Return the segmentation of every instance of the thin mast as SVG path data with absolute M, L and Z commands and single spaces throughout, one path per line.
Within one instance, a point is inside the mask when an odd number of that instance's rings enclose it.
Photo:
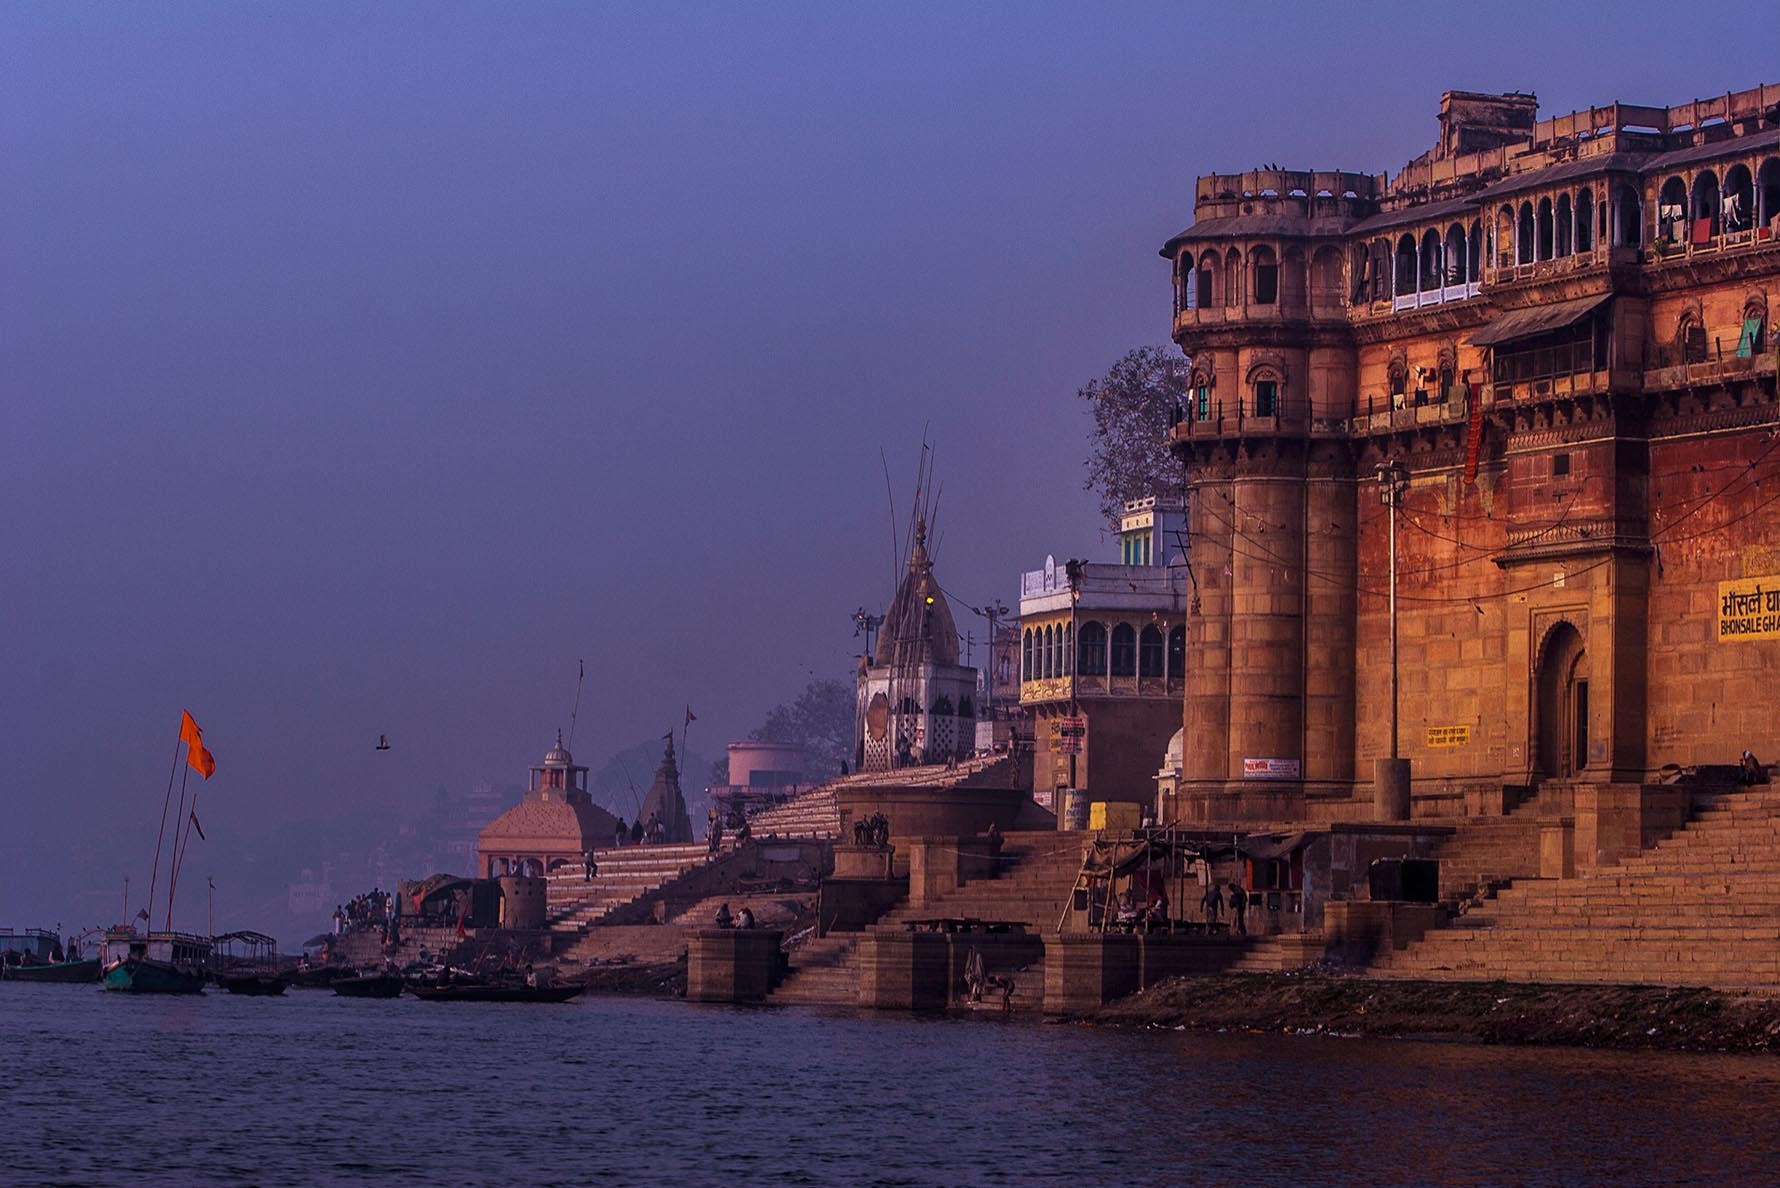
M 163 813 L 157 837 L 154 865 L 151 871 L 151 885 L 147 903 L 148 911 L 152 914 L 153 903 L 158 876 L 159 861 L 164 837 L 168 808 L 171 802 L 173 779 L 178 770 L 180 759 L 180 748 L 186 744 L 182 736 L 176 744 L 176 749 L 163 805 Z M 126 882 L 126 900 L 127 898 L 127 880 Z

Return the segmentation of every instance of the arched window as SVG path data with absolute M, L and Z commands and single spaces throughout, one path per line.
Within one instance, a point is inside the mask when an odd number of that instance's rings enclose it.
M 1184 677 L 1185 638 L 1186 634 L 1184 625 L 1177 625 L 1169 631 L 1167 649 L 1167 674 L 1172 680 Z
M 1211 393 L 1213 386 L 1211 374 L 1201 369 L 1196 369 L 1190 380 L 1191 417 L 1200 421 L 1208 421 L 1212 419 Z
M 1765 301 L 1753 297 L 1745 302 L 1736 355 L 1743 357 L 1761 354 L 1767 341 L 1766 334 L 1767 307 Z
M 954 715 L 954 706 L 949 696 L 942 694 L 933 701 L 931 712 L 935 715 L 949 717 Z
M 1197 288 L 1194 261 L 1189 249 L 1183 253 L 1176 259 L 1177 312 L 1197 309 Z
M 1640 211 L 1640 200 L 1637 190 L 1629 184 L 1619 183 L 1612 189 L 1610 243 L 1614 247 L 1641 247 L 1643 223 Z
M 1554 213 L 1554 237 L 1553 258 L 1567 258 L 1572 252 L 1573 212 L 1569 194 L 1565 193 L 1559 196 Z
M 1214 308 L 1218 303 L 1216 288 L 1216 282 L 1219 271 L 1217 254 L 1208 250 L 1200 257 L 1197 279 L 1198 296 L 1197 307 L 1201 309 Z
M 1404 234 L 1399 239 L 1396 246 L 1395 265 L 1395 283 L 1394 292 L 1397 297 L 1415 294 L 1418 275 L 1417 253 L 1415 237 L 1411 234 Z
M 1300 249 L 1291 248 L 1286 251 L 1281 264 L 1279 278 L 1281 304 L 1292 309 L 1304 309 L 1307 304 L 1307 273 L 1305 257 Z
M 1468 255 L 1465 230 L 1462 225 L 1455 223 L 1449 227 L 1446 233 L 1444 252 L 1444 268 L 1442 278 L 1442 286 L 1461 285 L 1468 281 L 1467 265 Z
M 1702 235 L 1715 236 L 1721 231 L 1720 219 L 1720 193 L 1716 173 L 1706 169 L 1696 176 L 1693 187 L 1690 211 L 1693 223 L 1689 236 L 1697 241 Z
M 1078 671 L 1083 675 L 1105 675 L 1107 668 L 1107 633 L 1104 625 L 1095 620 L 1081 624 L 1079 636 Z
M 1241 260 L 1240 253 L 1234 248 L 1230 248 L 1226 254 L 1224 263 L 1225 307 L 1235 308 L 1240 306 L 1243 291 L 1240 274 Z
M 1254 417 L 1276 417 L 1281 415 L 1280 382 L 1278 374 L 1268 367 L 1262 367 L 1251 374 L 1253 393 L 1251 405 Z
M 1423 234 L 1421 242 L 1419 290 L 1423 292 L 1438 292 L 1443 284 L 1444 257 L 1442 240 L 1439 230 L 1430 229 Z
M 1257 305 L 1273 305 L 1279 302 L 1279 269 L 1276 256 L 1271 247 L 1261 245 L 1252 249 L 1250 256 L 1253 285 L 1252 302 Z
M 1772 229 L 1774 221 L 1780 214 L 1780 159 L 1770 158 L 1762 163 L 1757 175 L 1757 226 Z
M 1532 203 L 1528 201 L 1521 204 L 1516 227 L 1516 260 L 1519 265 L 1534 263 L 1536 238 L 1535 217 Z
M 1110 661 L 1110 674 L 1115 677 L 1135 675 L 1136 666 L 1136 633 L 1129 624 L 1120 623 L 1111 632 Z
M 1026 629 L 1022 635 L 1021 662 L 1021 681 L 1030 681 L 1036 679 L 1037 675 L 1034 658 L 1034 632 L 1030 629 Z
M 1684 362 L 1689 363 L 1702 363 L 1707 361 L 1708 355 L 1707 333 L 1705 327 L 1690 310 L 1678 319 L 1676 340 L 1677 348 Z
M 1162 677 L 1164 673 L 1164 643 L 1162 634 L 1157 626 L 1151 624 L 1144 627 L 1139 639 L 1139 676 L 1144 677 Z
M 1471 225 L 1469 235 L 1469 262 L 1466 270 L 1467 284 L 1480 280 L 1483 238 L 1481 221 L 1474 221 Z
M 1595 208 L 1592 189 L 1584 188 L 1577 192 L 1574 210 L 1574 233 L 1573 248 L 1576 253 L 1592 252 L 1595 242 L 1594 229 L 1594 214 Z
M 1057 662 L 1059 676 L 1071 675 L 1075 671 L 1069 667 L 1074 657 L 1073 651 L 1074 643 L 1073 629 L 1066 625 L 1059 628 L 1059 644 Z
M 958 716 L 961 718 L 970 719 L 975 717 L 974 707 L 972 699 L 968 695 L 960 697 L 958 708 Z
M 1493 228 L 1494 244 L 1493 258 L 1496 268 L 1508 268 L 1513 266 L 1514 261 L 1515 223 L 1512 207 L 1505 205 L 1498 210 Z
M 1330 245 L 1324 245 L 1317 250 L 1312 259 L 1311 272 L 1310 303 L 1314 310 L 1331 310 L 1340 308 L 1342 297 L 1341 262 L 1339 250 Z
M 1740 163 L 1727 171 L 1721 190 L 1721 206 L 1723 229 L 1727 232 L 1746 231 L 1754 226 L 1755 211 L 1753 182 L 1748 167 Z
M 1686 185 L 1679 176 L 1672 176 L 1664 182 L 1660 192 L 1657 215 L 1658 241 L 1679 244 L 1685 243 L 1688 216 Z
M 1039 677 L 1049 679 L 1055 675 L 1053 634 L 1051 627 L 1047 626 L 1041 629 L 1039 637 Z
M 1554 246 L 1554 220 L 1552 204 L 1549 198 L 1541 198 L 1536 211 L 1535 259 L 1542 261 L 1552 259 Z
M 1404 408 L 1408 376 L 1407 361 L 1400 356 L 1390 361 L 1387 374 L 1392 408 Z

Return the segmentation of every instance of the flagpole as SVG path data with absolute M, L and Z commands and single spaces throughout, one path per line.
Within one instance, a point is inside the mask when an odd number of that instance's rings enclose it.
M 170 878 L 167 930 L 172 931 L 171 918 L 173 898 L 176 889 L 178 876 L 186 853 L 189 848 L 189 841 L 195 816 L 195 807 L 198 796 L 198 790 L 194 790 L 190 810 L 185 820 L 184 841 L 177 847 L 177 859 Z
M 165 829 L 168 808 L 171 802 L 173 779 L 178 770 L 180 761 L 180 748 L 185 745 L 182 722 L 182 732 L 176 748 L 163 805 L 163 814 L 158 832 L 154 863 L 151 873 L 151 889 L 146 903 L 151 914 L 158 877 L 158 870 Z
M 585 664 L 584 659 L 578 661 L 578 675 L 575 702 L 571 715 L 571 724 L 568 742 L 568 749 L 572 752 L 574 741 L 576 724 L 578 716 L 578 708 L 584 677 Z
M 180 783 L 180 807 L 174 819 L 173 852 L 170 860 L 171 864 L 166 929 L 171 930 L 172 899 L 178 876 L 178 864 L 182 856 L 182 847 L 180 841 L 180 828 L 185 819 L 185 795 L 190 773 L 189 756 L 188 751 L 188 763 Z

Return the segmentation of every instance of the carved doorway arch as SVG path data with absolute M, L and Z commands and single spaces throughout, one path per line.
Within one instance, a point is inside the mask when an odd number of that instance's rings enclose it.
M 1540 779 L 1574 779 L 1587 767 L 1589 743 L 1589 663 L 1582 636 L 1573 624 L 1561 620 L 1550 629 L 1542 645 L 1536 673 L 1535 728 L 1536 751 L 1534 771 Z

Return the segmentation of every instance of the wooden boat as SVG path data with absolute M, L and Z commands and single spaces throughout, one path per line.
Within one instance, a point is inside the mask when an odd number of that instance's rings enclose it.
M 427 1001 L 482 1002 L 565 1002 L 584 992 L 585 985 L 577 982 L 545 986 L 530 986 L 520 983 L 478 983 L 477 982 L 433 985 L 411 984 L 408 989 L 417 997 Z
M 263 996 L 281 995 L 292 982 L 295 970 L 283 968 L 277 958 L 275 938 L 262 933 L 243 930 L 214 937 L 214 982 L 232 994 Z
M 110 991 L 138 993 L 202 993 L 205 984 L 211 943 L 209 938 L 174 932 L 154 932 L 139 934 L 132 928 L 107 930 L 102 952 L 104 988 Z
M 283 994 L 291 983 L 291 976 L 285 973 L 271 972 L 248 972 L 244 973 L 220 973 L 215 976 L 216 983 L 231 994 L 254 996 L 274 996 Z
M 335 978 L 330 984 L 336 994 L 349 997 L 382 998 L 394 998 L 400 996 L 405 984 L 401 976 L 380 974 L 370 975 L 360 975 Z
M 59 962 L 10 965 L 0 968 L 0 978 L 27 982 L 91 984 L 99 980 L 101 972 L 101 961 L 96 957 L 85 959 Z

